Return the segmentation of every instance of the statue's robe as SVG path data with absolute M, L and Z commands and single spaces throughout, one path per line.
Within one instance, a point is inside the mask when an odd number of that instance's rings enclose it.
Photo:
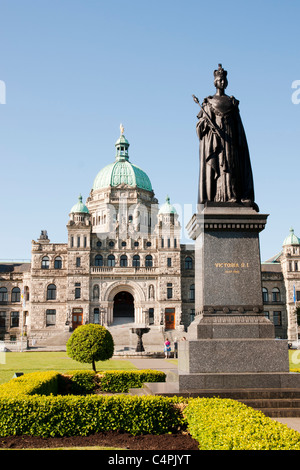
M 239 102 L 233 97 L 225 95 L 218 97 L 216 95 L 205 98 L 202 105 L 205 111 L 201 110 L 198 115 L 197 132 L 200 142 L 200 164 L 199 187 L 198 203 L 203 204 L 208 201 L 219 202 L 246 202 L 252 204 L 254 203 L 254 192 L 253 179 L 248 146 L 244 129 L 239 112 Z M 208 115 L 211 121 L 209 122 Z

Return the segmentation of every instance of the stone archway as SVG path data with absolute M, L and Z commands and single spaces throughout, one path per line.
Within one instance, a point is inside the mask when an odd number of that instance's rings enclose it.
M 134 322 L 134 297 L 130 292 L 126 291 L 119 291 L 114 297 L 113 316 L 114 320 L 119 319 L 123 319 L 123 322 Z
M 134 317 L 119 317 L 121 318 L 125 318 L 125 323 L 128 323 L 130 321 L 137 324 L 142 323 L 143 314 L 142 313 L 146 300 L 146 293 L 140 284 L 133 281 L 121 282 L 116 281 L 109 284 L 103 293 L 103 305 L 107 310 L 107 324 L 111 325 L 115 324 L 117 318 L 117 323 L 121 323 L 118 317 L 114 317 L 115 298 L 124 291 L 129 299 L 129 294 L 133 297 Z

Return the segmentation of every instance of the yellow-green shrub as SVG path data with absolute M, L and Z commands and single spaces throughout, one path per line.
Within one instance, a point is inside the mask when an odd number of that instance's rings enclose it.
M 255 410 L 242 403 L 230 399 L 210 398 L 197 398 L 190 401 L 184 412 L 186 418 L 188 423 L 188 429 L 193 438 L 199 442 L 199 448 L 202 450 L 300 450 L 300 433 L 290 429 L 286 426 L 266 416 L 258 410 Z
M 144 396 L 140 397 L 123 395 L 107 396 L 92 395 L 82 396 L 69 395 L 65 396 L 36 396 L 10 398 L 6 397 L 0 399 L 0 436 L 17 435 L 29 435 L 46 437 L 79 435 L 83 436 L 93 433 L 108 431 L 121 431 L 130 433 L 134 435 L 141 434 L 162 434 L 185 428 L 186 424 L 181 412 L 175 405 L 181 399 L 156 396 Z
M 43 395 L 56 394 L 58 389 L 58 382 L 60 374 L 54 371 L 48 371 L 46 372 L 38 372 L 28 373 L 21 376 L 12 379 L 8 382 L 0 385 L 0 398 L 5 396 L 12 397 L 19 395 L 30 395 L 39 394 Z

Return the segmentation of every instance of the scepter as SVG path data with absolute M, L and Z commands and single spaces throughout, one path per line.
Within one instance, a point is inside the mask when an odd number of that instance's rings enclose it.
M 200 103 L 198 99 L 195 95 L 192 95 L 194 102 L 197 103 L 205 114 L 211 126 L 215 131 L 218 135 L 221 140 L 222 140 L 222 137 L 219 131 L 216 127 L 214 123 L 211 120 L 209 116 L 203 107 Z

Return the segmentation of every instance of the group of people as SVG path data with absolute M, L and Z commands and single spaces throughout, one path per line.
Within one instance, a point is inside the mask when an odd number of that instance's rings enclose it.
M 164 348 L 165 358 L 169 358 L 171 353 L 171 344 L 168 338 L 167 337 L 164 343 Z M 177 358 L 178 356 L 178 343 L 177 338 L 174 338 L 174 358 Z M 183 337 L 182 336 L 181 341 L 185 341 L 186 339 L 187 338 Z

